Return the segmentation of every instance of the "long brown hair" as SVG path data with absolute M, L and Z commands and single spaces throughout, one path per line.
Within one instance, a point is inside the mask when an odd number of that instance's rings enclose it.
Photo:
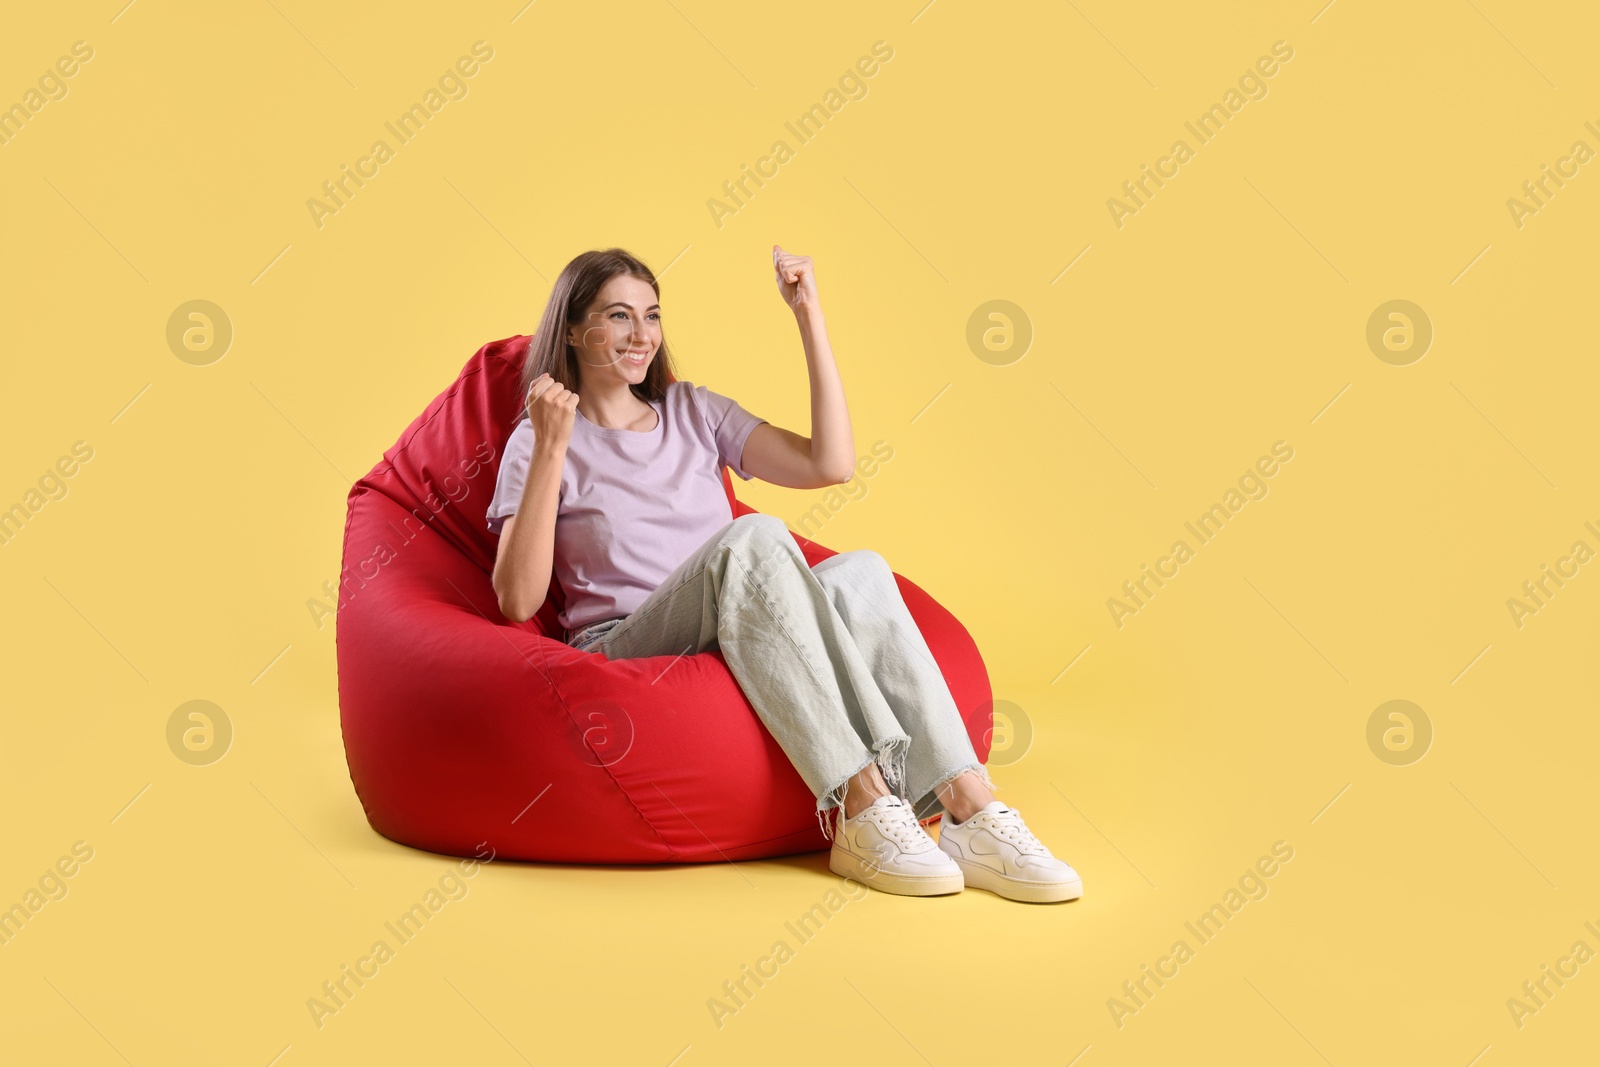
M 621 248 L 587 251 L 570 260 L 557 278 L 527 352 L 520 383 L 524 404 L 531 384 L 543 372 L 568 389 L 577 393 L 580 383 L 576 351 L 565 340 L 568 325 L 582 325 L 588 308 L 606 282 L 620 274 L 632 275 L 650 284 L 659 301 L 660 291 L 656 276 L 640 260 Z M 652 360 L 642 383 L 629 387 L 635 396 L 647 402 L 664 400 L 668 384 L 676 379 L 664 330 L 660 350 Z

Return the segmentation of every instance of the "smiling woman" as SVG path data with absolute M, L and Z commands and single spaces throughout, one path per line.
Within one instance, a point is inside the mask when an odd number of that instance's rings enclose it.
M 647 266 L 620 248 L 586 252 L 570 262 L 555 283 L 524 363 L 524 412 L 507 441 L 487 522 L 500 536 L 492 581 L 503 615 L 521 623 L 540 611 L 554 573 L 563 594 L 562 623 L 570 645 L 615 661 L 719 650 L 750 704 L 811 791 L 822 834 L 834 838 L 829 869 L 883 891 L 920 896 L 957 892 L 968 882 L 1017 900 L 1072 900 L 1082 893 L 1078 874 L 1033 837 L 1017 812 L 997 800 L 959 708 L 885 558 L 868 548 L 840 553 L 812 565 L 780 519 L 755 512 L 733 518 L 721 468 L 793 488 L 841 484 L 854 472 L 853 433 L 818 298 L 812 261 L 774 246 L 772 264 L 778 290 L 795 316 L 807 360 L 812 436 L 775 427 L 720 393 L 669 376 L 659 285 Z M 917 820 L 943 811 L 954 819 L 936 845 Z

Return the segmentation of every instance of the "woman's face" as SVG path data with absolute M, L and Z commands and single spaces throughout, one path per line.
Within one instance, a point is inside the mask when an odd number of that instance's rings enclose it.
M 584 321 L 568 327 L 567 341 L 577 352 L 581 380 L 591 383 L 604 380 L 630 385 L 641 383 L 661 344 L 661 315 L 655 292 L 649 283 L 630 275 L 617 275 L 604 284 L 587 310 Z

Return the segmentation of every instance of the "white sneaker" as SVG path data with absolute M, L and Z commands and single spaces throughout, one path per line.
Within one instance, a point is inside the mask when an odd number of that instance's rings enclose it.
M 1082 879 L 1072 867 L 1056 857 L 1031 833 L 1018 812 L 998 800 L 991 802 L 960 824 L 953 823 L 947 812 L 943 819 L 937 847 L 960 866 L 966 886 L 984 889 L 1009 899 L 1028 902 L 1052 902 L 1076 899 L 1082 895 Z
M 828 866 L 833 873 L 854 879 L 880 891 L 904 895 L 927 896 L 959 892 L 965 884 L 961 868 L 939 848 L 914 817 L 912 809 L 897 796 L 885 794 L 851 818 L 838 819 Z

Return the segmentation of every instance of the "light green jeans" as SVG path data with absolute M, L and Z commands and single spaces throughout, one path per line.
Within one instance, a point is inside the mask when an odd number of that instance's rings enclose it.
M 811 567 L 781 519 L 751 512 L 731 521 L 680 565 L 630 615 L 591 624 L 572 636 L 572 647 L 618 659 L 687 654 L 718 648 L 753 708 L 815 796 L 823 834 L 832 838 L 826 811 L 842 806 L 849 779 L 876 759 L 890 789 L 925 819 L 944 810 L 935 788 L 968 770 L 992 787 L 941 672 L 908 609 L 887 561 L 871 548 L 841 552 Z

